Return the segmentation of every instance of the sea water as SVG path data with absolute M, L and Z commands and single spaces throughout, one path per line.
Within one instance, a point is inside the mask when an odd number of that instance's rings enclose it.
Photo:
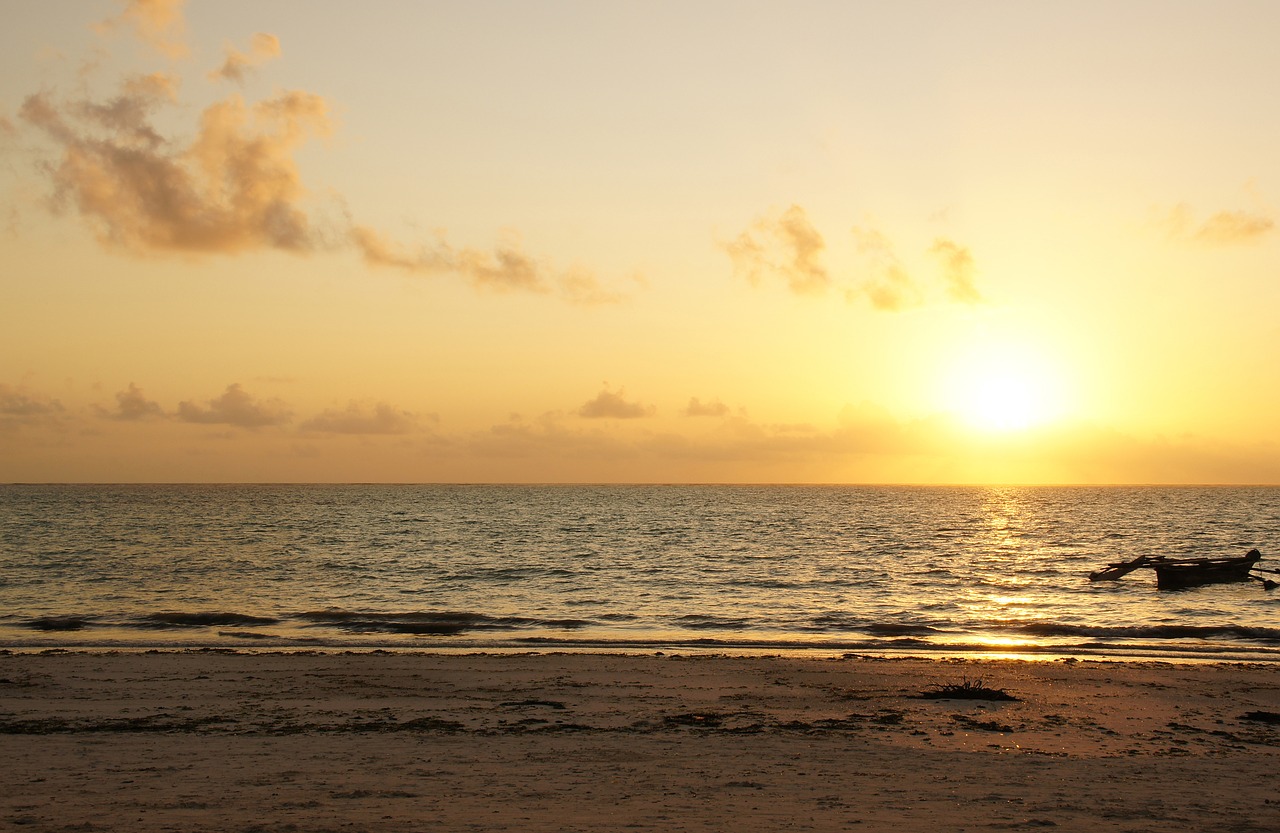
M 998 652 L 1280 659 L 1280 592 L 1255 581 L 1160 592 L 1149 570 L 1138 571 L 1117 582 L 1089 582 L 1090 570 L 1141 555 L 1184 557 L 1264 552 L 1262 567 L 1280 567 L 1280 489 L 1209 487 L 514 486 L 462 485 L 0 485 L 0 648 L 153 647 L 500 649 L 664 649 L 866 652 Z

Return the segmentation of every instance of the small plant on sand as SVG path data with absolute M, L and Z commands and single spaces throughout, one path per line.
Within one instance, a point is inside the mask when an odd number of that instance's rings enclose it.
M 1017 702 L 1018 698 L 1001 689 L 996 689 L 985 686 L 982 678 L 971 679 L 964 677 L 960 683 L 935 684 L 928 690 L 921 693 L 921 697 L 927 699 L 960 699 Z

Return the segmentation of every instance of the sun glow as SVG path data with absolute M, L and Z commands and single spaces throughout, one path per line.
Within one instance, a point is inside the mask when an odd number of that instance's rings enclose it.
M 959 355 L 947 376 L 947 408 L 972 428 L 988 432 L 1003 433 L 1023 430 L 1042 425 L 1060 416 L 1062 410 L 1060 385 L 1048 362 L 1024 350 L 1004 346 L 982 348 Z

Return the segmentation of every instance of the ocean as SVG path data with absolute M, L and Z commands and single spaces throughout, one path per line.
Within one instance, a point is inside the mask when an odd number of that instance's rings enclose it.
M 1280 567 L 1280 487 L 1004 487 L 319 485 L 2 485 L 0 489 L 0 648 L 191 649 L 642 650 L 936 654 L 1280 659 L 1280 592 L 1253 581 L 1173 591 L 1157 591 L 1151 571 L 1139 570 L 1119 582 L 1089 582 L 1091 569 L 1144 554 L 1177 557 L 1263 552 L 1262 567 Z

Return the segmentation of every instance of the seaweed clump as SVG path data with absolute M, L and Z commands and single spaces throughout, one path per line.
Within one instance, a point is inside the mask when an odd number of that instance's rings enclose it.
M 936 684 L 920 694 L 921 699 L 955 699 L 1012 702 L 1018 702 L 1020 699 L 1003 689 L 992 688 L 985 685 L 983 678 L 970 679 L 966 677 L 959 683 Z

